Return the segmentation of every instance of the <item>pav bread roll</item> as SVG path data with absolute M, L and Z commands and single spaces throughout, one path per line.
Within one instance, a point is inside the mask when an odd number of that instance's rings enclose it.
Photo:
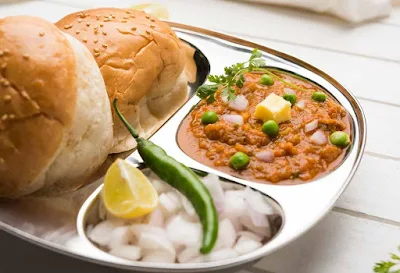
M 136 128 L 141 136 L 145 137 L 152 133 L 185 101 L 187 94 L 187 80 L 184 72 L 185 62 L 185 55 L 180 41 L 172 29 L 165 23 L 143 12 L 130 9 L 101 8 L 84 11 L 68 15 L 55 24 L 62 30 L 80 40 L 90 51 L 94 56 L 103 76 L 110 101 L 117 97 L 120 110 L 131 124 Z M 136 145 L 134 140 L 114 113 L 114 142 L 112 152 L 116 153 L 131 149 Z
M 62 32 L 54 25 L 40 18 L 23 16 L 0 18 L 0 197 L 18 197 L 41 190 L 46 193 L 63 191 L 79 187 L 106 159 L 113 141 L 111 111 L 105 86 L 100 71 L 90 51 L 74 38 Z

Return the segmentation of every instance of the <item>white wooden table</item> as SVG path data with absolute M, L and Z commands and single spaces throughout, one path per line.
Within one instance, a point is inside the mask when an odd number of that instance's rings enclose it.
M 400 243 L 400 147 L 399 143 L 400 97 L 400 8 L 395 9 L 391 17 L 362 25 L 352 26 L 337 19 L 304 11 L 221 0 L 165 0 L 160 2 L 168 7 L 171 20 L 225 32 L 246 38 L 298 57 L 329 73 L 343 84 L 358 97 L 366 113 L 368 125 L 368 140 L 364 157 L 355 177 L 330 214 L 304 236 L 293 243 L 261 261 L 253 267 L 239 273 L 322 273 L 363 273 L 372 272 L 372 267 L 376 261 L 387 258 L 387 253 L 394 251 Z M 76 272 L 120 272 L 113 269 L 109 269 L 74 260 L 28 244 L 4 233 L 0 233 L 0 272 Z M 139 1 L 115 0 L 55 0 L 51 1 L 30 1 L 14 3 L 3 3 L 0 7 L 0 17 L 19 14 L 27 14 L 40 16 L 51 21 L 56 21 L 64 15 L 81 9 L 102 6 L 116 6 L 127 7 Z

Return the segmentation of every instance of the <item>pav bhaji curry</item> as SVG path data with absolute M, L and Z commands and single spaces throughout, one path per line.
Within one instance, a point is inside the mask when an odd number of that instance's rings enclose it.
M 210 83 L 199 88 L 198 95 L 203 99 L 189 114 L 182 123 L 178 136 L 179 146 L 191 157 L 209 166 L 245 179 L 268 183 L 294 184 L 306 182 L 332 170 L 340 163 L 350 142 L 350 119 L 345 109 L 319 87 L 308 81 L 288 73 L 264 68 L 260 53 L 255 49 L 248 63 L 240 63 L 225 69 L 226 75 L 209 77 Z

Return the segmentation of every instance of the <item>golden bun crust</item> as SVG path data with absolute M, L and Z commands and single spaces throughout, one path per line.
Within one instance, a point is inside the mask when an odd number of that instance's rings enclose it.
M 173 30 L 165 23 L 143 12 L 130 9 L 101 8 L 70 14 L 56 23 L 60 29 L 80 40 L 93 54 L 102 73 L 110 101 L 118 97 L 120 110 L 134 126 L 138 127 L 144 137 L 154 128 L 156 124 L 149 124 L 148 120 L 152 120 L 159 124 L 183 103 L 186 98 L 186 86 L 179 91 L 176 100 L 167 99 L 168 104 L 161 108 L 152 106 L 152 101 L 157 100 L 157 105 L 163 104 L 162 97 L 169 98 L 168 94 L 174 90 L 176 84 L 182 86 L 180 77 L 185 65 L 185 55 L 180 42 Z M 118 118 L 114 114 L 114 145 L 113 152 L 121 152 L 131 149 L 135 144 Z M 146 113 L 139 113 L 145 104 Z
M 17 196 L 33 192 L 43 185 L 43 179 L 39 179 L 56 156 L 63 141 L 65 128 L 71 128 L 73 120 L 76 102 L 76 89 L 75 58 L 67 40 L 55 26 L 39 18 L 24 16 L 16 16 L 0 19 L 0 197 Z

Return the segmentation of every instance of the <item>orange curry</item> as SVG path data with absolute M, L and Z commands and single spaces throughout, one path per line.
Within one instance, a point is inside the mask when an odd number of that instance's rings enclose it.
M 204 164 L 235 176 L 250 180 L 268 183 L 294 184 L 302 183 L 317 177 L 333 169 L 340 163 L 344 156 L 346 148 L 336 146 L 330 143 L 329 138 L 330 134 L 336 131 L 350 132 L 349 116 L 343 107 L 319 87 L 309 82 L 286 73 L 274 73 L 291 84 L 301 88 L 301 90 L 292 88 L 277 79 L 272 86 L 259 84 L 261 73 L 245 73 L 245 82 L 242 88 L 236 87 L 236 95 L 244 95 L 248 102 L 246 110 L 240 111 L 230 108 L 226 100 L 221 95 L 221 91 L 216 91 L 216 101 L 208 104 L 204 101 L 200 102 L 183 121 L 178 134 L 178 142 L 183 151 L 196 160 Z M 262 131 L 263 121 L 254 117 L 255 107 L 271 93 L 282 96 L 289 91 L 296 94 L 296 102 L 291 108 L 291 120 L 279 124 L 279 134 L 275 137 L 270 137 Z M 213 111 L 220 117 L 227 115 L 240 115 L 243 119 L 243 124 L 239 125 L 220 118 L 216 123 L 204 125 L 201 121 L 202 115 L 207 111 Z M 229 167 L 229 158 L 239 151 L 247 154 L 250 161 L 247 167 L 242 170 L 235 170 Z M 322 102 L 313 101 L 312 95 L 316 90 L 326 93 L 326 101 Z M 268 160 L 262 160 L 256 155 L 265 150 L 269 156 Z M 321 139 L 326 141 L 314 141 L 316 131 Z

